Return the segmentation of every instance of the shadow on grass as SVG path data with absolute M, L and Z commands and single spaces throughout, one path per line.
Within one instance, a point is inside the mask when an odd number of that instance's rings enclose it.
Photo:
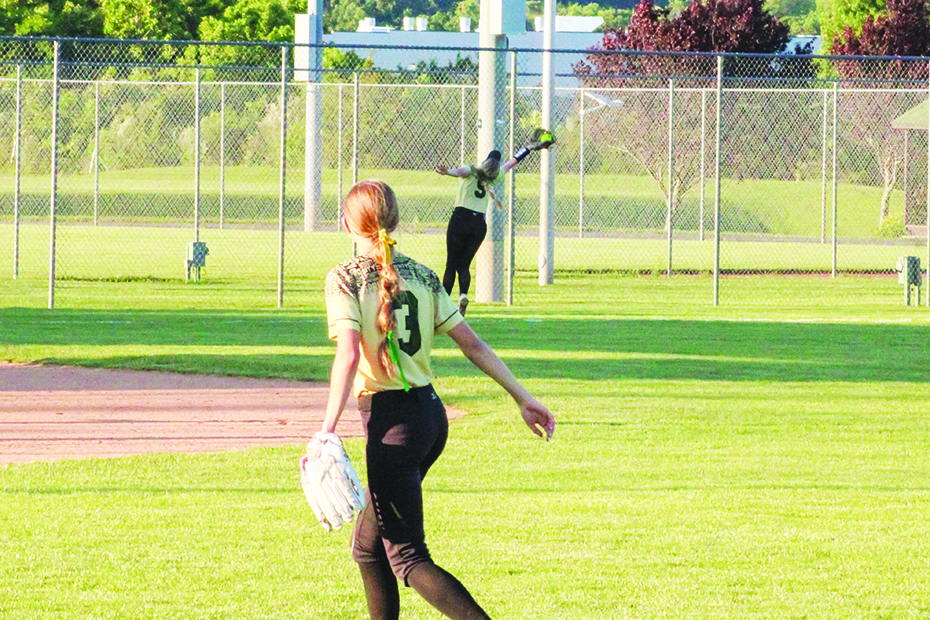
M 477 331 L 493 348 L 514 353 L 502 356 L 517 376 L 528 379 L 563 379 L 593 381 L 620 379 L 734 381 L 930 382 L 930 329 L 916 325 L 664 320 L 606 320 L 601 318 L 488 320 L 479 317 L 471 322 Z M 40 360 L 49 363 L 164 370 L 189 373 L 203 372 L 245 376 L 327 381 L 332 354 L 257 353 L 253 354 L 172 354 L 169 348 L 183 346 L 295 347 L 322 346 L 335 349 L 327 338 L 325 318 L 318 313 L 249 312 L 176 310 L 167 311 L 42 310 L 9 308 L 0 310 L 0 345 L 48 354 Z M 474 376 L 481 374 L 459 355 L 434 360 L 439 376 Z M 133 345 L 165 347 L 165 354 L 127 355 Z M 100 357 L 90 357 L 83 347 L 105 350 Z M 449 348 L 451 341 L 440 339 L 437 346 Z
M 166 354 L 164 355 L 108 356 L 91 358 L 50 356 L 40 360 L 42 364 L 147 371 L 158 371 L 193 375 L 200 374 L 242 378 L 270 378 L 304 382 L 314 382 L 327 381 L 332 363 L 332 356 L 322 355 L 278 354 Z M 159 389 L 171 389 L 160 384 Z M 57 386 L 49 389 L 62 389 Z M 144 385 L 137 389 L 145 389 Z

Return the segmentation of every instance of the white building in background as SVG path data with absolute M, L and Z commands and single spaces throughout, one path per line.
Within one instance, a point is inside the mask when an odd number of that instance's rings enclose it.
M 401 30 L 378 26 L 374 18 L 361 19 L 355 32 L 339 32 L 323 33 L 323 43 L 337 45 L 342 51 L 351 51 L 363 58 L 371 58 L 376 68 L 391 70 L 412 68 L 422 61 L 428 63 L 434 59 L 441 68 L 455 63 L 458 58 L 468 57 L 477 64 L 479 42 L 478 25 L 469 18 L 460 18 L 459 32 L 429 31 L 426 17 L 406 17 Z M 568 50 L 554 55 L 553 62 L 558 86 L 576 86 L 575 78 L 569 78 L 573 71 L 572 66 L 584 59 L 586 50 L 601 43 L 604 34 L 593 31 L 604 23 L 601 17 L 579 17 L 557 16 L 555 40 L 558 50 Z M 543 39 L 541 19 L 536 19 L 536 31 L 525 31 L 508 35 L 509 49 L 541 50 Z M 526 77 L 520 80 L 523 85 L 534 85 L 540 82 L 542 54 L 524 52 L 518 59 L 521 73 Z M 295 26 L 295 42 L 299 44 L 309 41 L 309 16 L 297 14 Z M 307 48 L 297 47 L 295 51 L 295 68 L 298 72 L 307 65 Z M 419 48 L 447 48 L 443 49 L 423 49 Z
M 371 58 L 375 68 L 390 70 L 413 68 L 421 61 L 427 63 L 434 59 L 440 68 L 456 63 L 457 58 L 467 57 L 477 64 L 479 42 L 478 25 L 469 18 L 460 17 L 459 32 L 429 31 L 427 17 L 405 17 L 402 29 L 378 26 L 375 18 L 360 19 L 357 31 L 323 33 L 323 43 L 334 45 L 345 51 L 351 51 L 363 58 Z M 593 32 L 603 24 L 603 17 L 556 16 L 556 53 L 553 59 L 557 87 L 577 87 L 577 81 L 572 77 L 574 65 L 583 60 L 587 50 L 602 43 L 603 33 Z M 542 17 L 534 19 L 535 31 L 524 31 L 508 35 L 509 49 L 524 50 L 518 60 L 522 76 L 520 85 L 531 86 L 539 84 L 542 55 L 525 50 L 541 50 L 543 42 Z M 812 43 L 813 55 L 820 52 L 820 36 L 795 36 L 790 39 L 785 51 L 793 54 L 796 45 Z M 309 15 L 296 15 L 295 42 L 299 44 L 309 41 Z M 297 47 L 295 53 L 296 79 L 303 80 L 301 69 L 307 66 L 308 49 Z M 447 48 L 443 49 L 424 49 L 420 48 Z

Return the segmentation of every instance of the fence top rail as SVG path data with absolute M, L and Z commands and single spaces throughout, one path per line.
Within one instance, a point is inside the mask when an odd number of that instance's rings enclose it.
M 70 85 L 89 85 L 94 84 L 112 86 L 137 87 L 194 86 L 197 82 L 184 80 L 171 81 L 104 80 L 64 79 L 59 83 Z M 667 93 L 670 88 L 666 85 L 653 87 L 631 86 L 626 87 L 558 86 L 553 89 L 557 92 L 570 93 L 581 93 L 588 91 L 603 93 L 614 93 L 618 95 L 633 93 Z M 817 88 L 766 88 L 762 87 L 731 89 L 724 89 L 728 92 L 745 93 L 821 94 L 834 92 L 834 88 L 830 86 Z M 368 84 L 362 83 L 359 88 L 400 88 L 475 90 L 479 87 L 474 84 L 428 84 L 406 83 Z M 841 87 L 838 91 L 844 94 L 926 94 L 928 89 L 916 87 L 908 88 L 857 88 Z M 264 81 L 250 82 L 219 80 L 201 81 L 201 86 L 234 86 L 280 88 L 280 81 Z M 53 82 L 53 78 L 30 78 L 0 77 L 0 83 L 14 84 L 18 82 L 40 84 Z M 310 84 L 322 88 L 354 86 L 354 82 L 330 82 L 322 83 L 300 82 L 289 82 L 290 86 L 299 88 Z M 716 86 L 701 87 L 676 85 L 676 93 L 712 93 L 716 91 Z M 517 86 L 518 91 L 527 92 L 542 91 L 542 86 Z

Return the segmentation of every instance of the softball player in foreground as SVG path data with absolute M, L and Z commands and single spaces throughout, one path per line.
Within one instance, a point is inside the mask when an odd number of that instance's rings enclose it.
M 334 432 L 352 390 L 356 393 L 365 434 L 368 481 L 366 505 L 356 520 L 352 543 L 352 557 L 359 565 L 371 620 L 383 620 L 399 618 L 399 579 L 450 619 L 490 618 L 456 578 L 434 563 L 425 543 L 421 481 L 444 448 L 449 428 L 444 407 L 431 384 L 430 353 L 435 335 L 448 334 L 471 362 L 502 386 L 515 400 L 524 421 L 537 436 L 550 438 L 556 424 L 553 415 L 524 388 L 490 347 L 470 329 L 433 271 L 413 260 L 393 251 L 391 234 L 400 220 L 394 191 L 382 181 L 365 180 L 352 187 L 344 202 L 344 224 L 361 255 L 337 265 L 327 276 L 325 286 L 329 337 L 336 340 L 327 411 L 321 432 Z

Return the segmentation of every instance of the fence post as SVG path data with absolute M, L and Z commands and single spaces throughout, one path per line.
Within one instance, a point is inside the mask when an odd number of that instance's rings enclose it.
M 224 81 L 221 85 L 220 118 L 220 170 L 219 207 L 219 223 L 220 229 L 224 229 L 225 219 L 225 118 L 226 96 L 226 85 Z
M 828 120 L 828 93 L 825 89 L 823 92 L 823 108 L 822 131 L 822 197 L 821 204 L 822 208 L 821 221 L 821 243 L 825 243 L 826 235 L 826 217 L 827 153 L 828 147 L 827 142 Z
M 14 148 L 15 155 L 14 208 L 14 244 L 13 267 L 13 278 L 17 280 L 19 273 L 20 215 L 21 159 L 22 91 L 22 65 L 17 63 L 16 108 L 16 122 Z
M 515 210 L 515 171 L 512 167 L 507 173 L 508 193 L 508 224 L 507 239 L 508 273 L 506 301 L 508 306 L 512 306 L 514 302 L 514 292 L 513 288 L 514 282 L 515 258 L 515 224 L 514 220 Z M 508 152 L 514 154 L 514 140 L 516 105 L 516 95 L 517 53 L 514 49 L 511 53 L 510 93 L 509 102 L 509 137 Z
M 668 199 L 667 222 L 667 275 L 670 279 L 672 272 L 673 231 L 674 213 L 675 187 L 675 144 L 674 139 L 675 117 L 675 90 L 674 79 L 669 79 L 669 102 L 668 149 Z
M 353 138 L 352 161 L 352 181 L 353 187 L 358 181 L 358 153 L 359 121 L 360 99 L 359 76 L 358 72 L 353 73 L 354 102 L 353 115 Z
M 342 173 L 343 171 L 342 159 L 343 151 L 343 84 L 340 83 L 338 87 L 338 109 L 337 132 L 337 191 L 336 220 L 337 232 L 339 229 L 339 224 L 342 215 L 343 185 Z
M 50 235 L 48 309 L 54 309 L 55 293 L 56 247 L 56 225 L 58 154 L 59 97 L 59 79 L 60 41 L 55 40 L 54 44 L 53 75 L 53 94 L 51 128 L 51 180 L 50 203 Z
M 579 238 L 583 238 L 584 189 L 584 136 L 585 132 L 584 122 L 585 116 L 584 112 L 585 90 L 583 86 L 579 89 Z
M 199 243 L 200 202 L 201 202 L 200 190 L 201 128 L 201 89 L 202 71 L 199 65 L 196 70 L 195 93 L 195 112 L 194 127 L 195 131 L 194 172 L 194 241 Z
M 832 148 L 832 205 L 833 209 L 832 218 L 832 249 L 831 276 L 835 278 L 837 274 L 837 219 L 838 203 L 837 199 L 838 189 L 837 171 L 838 167 L 837 152 L 838 108 L 839 83 L 834 81 L 833 90 Z
M 465 100 L 466 86 L 463 84 L 461 88 L 460 117 L 460 166 L 464 166 L 465 158 Z
M 714 221 L 714 240 L 715 246 L 714 251 L 713 306 L 719 306 L 720 258 L 721 189 L 721 142 L 723 55 L 717 55 L 717 64 L 716 105 L 715 160 L 715 188 Z
M 701 93 L 701 136 L 700 159 L 699 211 L 699 240 L 704 241 L 704 218 L 705 196 L 705 187 L 706 165 L 705 159 L 706 143 L 706 108 L 707 90 L 702 88 Z
M 99 135 L 100 124 L 99 119 L 99 99 L 100 95 L 99 88 L 99 80 L 95 80 L 94 85 L 95 106 L 94 149 L 93 161 L 94 169 L 94 195 L 93 202 L 94 216 L 93 218 L 94 226 L 98 226 L 99 204 L 99 163 L 100 159 L 99 146 L 100 148 Z
M 353 113 L 352 170 L 352 181 L 353 187 L 358 181 L 358 148 L 359 126 L 360 102 L 359 72 L 353 73 L 353 88 L 354 92 Z M 356 246 L 353 240 L 351 248 L 351 256 L 357 255 Z
M 928 149 L 928 162 L 927 179 L 928 183 L 927 187 L 926 232 L 927 236 L 926 247 L 926 262 L 925 267 L 927 271 L 928 293 L 926 296 L 926 305 L 930 308 L 930 108 L 928 108 Z M 928 92 L 930 92 L 930 71 L 928 71 Z M 927 68 L 930 69 L 930 64 Z
M 287 106 L 287 73 L 288 45 L 283 45 L 281 49 L 282 54 L 281 63 L 281 77 L 280 110 L 281 115 L 280 130 L 280 157 L 279 188 L 279 233 L 278 256 L 278 279 L 277 306 L 280 310 L 283 306 L 284 278 L 284 247 L 285 239 L 286 165 Z

